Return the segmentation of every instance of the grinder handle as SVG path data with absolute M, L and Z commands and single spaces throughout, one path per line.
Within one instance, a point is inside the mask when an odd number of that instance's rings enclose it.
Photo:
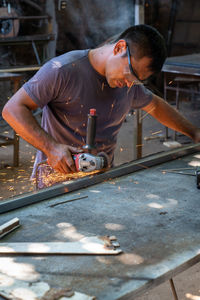
M 96 113 L 96 109 L 90 109 L 90 113 L 88 115 L 87 127 L 86 138 L 86 145 L 84 146 L 83 147 L 84 150 L 87 150 L 87 152 L 91 153 L 92 149 L 95 149 L 95 145 L 96 127 L 96 117 L 97 119 Z

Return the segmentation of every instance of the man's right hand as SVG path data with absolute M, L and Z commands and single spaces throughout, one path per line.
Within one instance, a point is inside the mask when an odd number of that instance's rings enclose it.
M 47 157 L 49 165 L 54 169 L 59 172 L 63 173 L 76 172 L 74 161 L 71 154 L 81 153 L 83 151 L 74 147 L 62 144 L 58 144 L 39 124 L 30 111 L 37 109 L 38 105 L 36 104 L 22 87 L 13 96 L 6 104 L 2 112 L 3 117 L 13 128 L 21 137 L 36 148 L 43 152 Z
M 77 172 L 74 161 L 72 155 L 73 154 L 77 154 L 83 152 L 83 150 L 68 145 L 60 144 L 56 144 L 54 147 L 50 152 L 46 153 L 47 157 L 48 164 L 55 170 L 61 173 L 65 173 L 65 174 L 73 172 Z

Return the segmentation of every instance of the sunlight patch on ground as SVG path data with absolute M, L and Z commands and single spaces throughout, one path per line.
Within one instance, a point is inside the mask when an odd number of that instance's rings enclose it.
M 113 230 L 116 231 L 125 229 L 125 226 L 120 224 L 111 223 L 107 223 L 106 225 L 105 223 L 105 228 L 109 230 Z
M 153 202 L 152 203 L 148 203 L 150 204 L 146 205 L 152 208 L 160 209 L 164 207 L 163 206 L 157 203 Z
M 76 226 L 75 228 L 72 224 L 63 222 L 62 223 L 58 223 L 56 226 L 60 229 L 58 234 L 60 237 L 60 235 L 64 237 L 69 238 L 72 240 L 78 240 L 84 237 L 85 236 L 77 232 Z
M 136 265 L 140 264 L 144 262 L 144 259 L 140 256 L 136 254 L 132 253 L 125 253 L 121 254 L 118 258 L 117 256 L 117 260 L 118 260 L 122 263 L 126 265 Z
M 27 280 L 35 280 L 39 278 L 39 274 L 37 273 L 36 272 L 34 266 L 30 264 L 24 263 L 17 263 L 14 258 L 6 257 L 2 258 L 0 258 L 0 272 L 1 272 L 6 275 L 14 277 L 18 279 L 25 280 L 29 279 Z
M 189 293 L 186 293 L 186 297 L 187 299 L 196 300 L 200 300 L 200 296 L 196 295 L 193 295 Z

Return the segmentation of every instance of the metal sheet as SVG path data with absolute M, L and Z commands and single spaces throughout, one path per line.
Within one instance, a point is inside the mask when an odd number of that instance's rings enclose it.
M 79 240 L 85 236 L 104 235 L 115 235 L 119 242 L 123 253 L 117 256 L 102 257 L 98 256 L 43 256 L 39 257 L 29 256 L 8 256 L 0 258 L 0 272 L 17 279 L 33 281 L 44 281 L 51 285 L 60 287 L 71 286 L 74 290 L 95 296 L 99 299 L 107 300 L 118 299 L 133 299 L 144 292 L 183 271 L 200 261 L 200 224 L 199 220 L 200 200 L 200 195 L 193 176 L 186 176 L 170 173 L 162 173 L 164 169 L 175 169 L 200 164 L 200 156 L 199 152 L 149 168 L 132 173 L 76 191 L 70 194 L 64 194 L 45 201 L 0 215 L 2 223 L 13 217 L 19 217 L 22 225 L 20 230 L 4 238 L 1 242 L 35 242 L 72 241 Z M 51 208 L 51 204 L 63 201 L 79 196 L 89 196 L 79 201 L 67 202 Z
M 149 156 L 142 159 L 136 160 L 131 162 L 112 169 L 104 173 L 93 176 L 88 176 L 80 179 L 66 182 L 38 191 L 33 192 L 16 197 L 11 200 L 0 202 L 0 214 L 22 207 L 32 204 L 64 194 L 86 187 L 114 178 L 121 176 L 159 164 L 188 154 L 196 152 L 200 147 L 200 143 L 195 145 L 194 144 L 166 152 L 164 152 Z

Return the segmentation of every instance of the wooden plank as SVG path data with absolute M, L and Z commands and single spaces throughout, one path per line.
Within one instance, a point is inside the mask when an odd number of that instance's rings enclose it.
M 7 234 L 14 230 L 20 226 L 19 219 L 17 218 L 13 218 L 13 219 L 7 222 L 0 226 L 0 238 L 1 238 Z
M 16 243 L 0 243 L 0 253 L 3 254 L 7 253 L 14 254 L 47 254 L 45 255 L 52 254 L 84 254 L 99 255 L 104 254 L 102 255 L 108 254 L 115 255 L 120 253 L 123 251 L 119 247 L 119 243 L 112 240 L 116 238 L 105 236 L 107 237 L 98 237 L 95 236 L 91 237 L 86 237 L 76 242 L 56 242 L 34 243 L 28 243 L 24 242 Z

